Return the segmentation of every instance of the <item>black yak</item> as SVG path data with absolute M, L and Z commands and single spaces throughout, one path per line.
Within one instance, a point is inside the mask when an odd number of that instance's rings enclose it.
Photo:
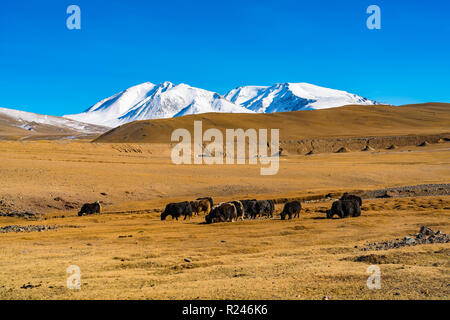
M 327 215 L 327 218 L 330 219 L 335 215 L 337 215 L 341 218 L 350 217 L 357 217 L 361 215 L 361 212 L 359 202 L 354 200 L 338 200 L 334 202 L 333 203 L 331 209 L 326 211 Z
M 300 216 L 300 212 L 302 208 L 301 203 L 298 201 L 290 201 L 292 202 L 287 202 L 284 206 L 283 210 L 280 214 L 282 220 L 285 220 L 286 214 L 288 217 L 288 219 L 292 219 L 292 215 L 294 218 Z
M 244 218 L 244 208 L 242 203 L 241 202 L 241 201 L 236 200 L 234 201 L 228 202 L 234 205 L 236 209 L 237 216 L 238 220 L 240 217 L 242 221 Z
M 78 213 L 78 216 L 88 215 L 95 214 L 100 214 L 102 210 L 101 206 L 98 200 L 94 203 L 88 203 L 84 204 Z
M 184 216 L 185 221 L 187 217 L 191 218 L 192 216 L 192 208 L 190 202 L 186 201 L 184 202 L 174 203 L 170 203 L 166 205 L 164 212 L 161 215 L 161 220 L 165 220 L 168 215 L 171 215 L 173 220 L 174 218 L 177 220 L 182 216 Z
M 273 200 L 260 200 L 256 201 L 256 215 L 261 216 L 266 216 L 270 218 L 273 217 L 274 208 L 274 204 Z
M 209 215 L 205 216 L 205 219 L 206 223 L 225 222 L 231 222 L 234 220 L 232 219 L 237 220 L 237 214 L 235 205 L 230 203 L 221 203 L 221 204 L 214 206 Z
M 353 200 L 358 202 L 360 207 L 362 206 L 362 201 L 361 197 L 354 195 L 348 194 L 347 192 L 345 193 L 344 193 L 340 199 L 341 200 Z
M 253 200 L 240 200 L 244 208 L 244 217 L 247 218 L 251 218 L 256 216 L 256 199 L 251 199 Z

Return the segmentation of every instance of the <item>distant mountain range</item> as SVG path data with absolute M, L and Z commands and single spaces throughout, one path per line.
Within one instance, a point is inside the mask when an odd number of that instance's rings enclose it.
M 113 127 L 137 120 L 142 120 L 177 117 L 183 115 L 213 112 L 236 113 L 268 113 L 286 111 L 311 110 L 337 107 L 345 105 L 377 105 L 377 102 L 348 92 L 330 89 L 306 83 L 283 83 L 270 86 L 245 86 L 234 89 L 223 96 L 217 93 L 183 84 L 176 85 L 170 82 L 164 82 L 157 85 L 147 82 L 132 87 L 100 101 L 82 113 L 63 116 L 67 118 L 81 122 L 104 126 Z
M 0 108 L 0 136 L 7 137 L 32 137 L 49 135 L 50 136 L 57 136 L 69 138 L 74 137 L 80 138 L 81 136 L 91 135 L 95 136 L 108 130 L 109 128 L 92 124 L 85 123 L 61 117 L 44 115 L 28 112 L 5 108 Z

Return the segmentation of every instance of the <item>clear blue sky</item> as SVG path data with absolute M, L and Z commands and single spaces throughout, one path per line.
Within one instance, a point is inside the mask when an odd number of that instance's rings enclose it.
M 379 101 L 395 104 L 437 101 L 450 103 L 450 2 L 446 0 L 423 1 L 403 0 L 338 1 L 330 0 L 273 0 L 209 1 L 97 0 L 38 0 L 32 1 L 3 1 L 0 7 L 0 106 L 47 114 L 61 115 L 81 112 L 99 100 L 132 86 L 147 81 L 158 83 L 164 81 L 187 84 L 218 92 L 222 94 L 239 85 L 269 85 L 279 82 L 305 82 L 348 91 Z M 367 30 L 366 25 L 366 9 L 371 3 L 381 7 L 382 30 Z M 81 30 L 67 30 L 66 25 L 66 9 L 71 3 L 81 7 Z

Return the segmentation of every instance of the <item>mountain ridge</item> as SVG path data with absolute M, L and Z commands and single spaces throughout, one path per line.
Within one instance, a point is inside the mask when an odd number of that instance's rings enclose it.
M 166 81 L 159 84 L 147 82 L 134 86 L 101 100 L 80 114 L 65 115 L 66 118 L 89 123 L 112 127 L 139 120 L 159 119 L 177 117 L 185 115 L 213 112 L 238 113 L 267 113 L 289 111 L 310 110 L 339 107 L 345 105 L 357 104 L 362 105 L 377 105 L 378 102 L 344 91 L 326 88 L 306 83 L 280 83 L 269 86 L 240 86 L 222 95 L 215 92 L 190 86 L 183 83 L 177 85 Z
M 10 139 L 18 138 L 43 136 L 52 137 L 92 137 L 107 131 L 111 128 L 81 122 L 61 117 L 40 114 L 8 108 L 0 108 L 0 136 Z
M 338 107 L 351 104 L 368 105 L 375 105 L 380 104 L 376 101 L 372 100 L 344 91 L 322 87 L 307 83 L 278 83 L 271 86 L 261 87 L 263 86 L 255 86 L 239 87 L 231 91 L 224 96 L 231 101 L 259 113 L 266 113 L 290 111 L 313 110 Z

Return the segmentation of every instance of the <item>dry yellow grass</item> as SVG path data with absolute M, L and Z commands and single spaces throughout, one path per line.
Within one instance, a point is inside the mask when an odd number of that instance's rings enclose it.
M 354 258 L 368 253 L 354 247 L 369 242 L 393 239 L 416 233 L 422 224 L 449 232 L 450 198 L 445 196 L 404 199 L 369 200 L 361 218 L 328 221 L 316 210 L 328 207 L 330 203 L 304 204 L 308 211 L 295 221 L 266 220 L 207 225 L 202 225 L 202 216 L 186 222 L 160 221 L 157 213 L 149 209 L 162 208 L 167 201 L 191 199 L 210 194 L 218 201 L 251 197 L 266 198 L 304 196 L 339 191 L 425 183 L 447 183 L 450 176 L 450 152 L 448 143 L 378 152 L 358 152 L 282 157 L 278 176 L 261 177 L 257 166 L 175 166 L 170 162 L 164 145 L 135 145 L 93 144 L 78 142 L 40 142 L 1 142 L 0 149 L 2 155 L 0 187 L 2 198 L 8 199 L 18 208 L 31 208 L 47 214 L 41 221 L 26 221 L 15 218 L 0 218 L 0 226 L 16 224 L 44 224 L 61 226 L 55 231 L 0 234 L 0 299 L 56 299 L 320 299 L 325 295 L 335 299 L 449 299 L 449 244 L 424 245 L 374 253 L 382 256 L 382 290 L 366 289 L 367 263 L 355 262 Z M 77 218 L 75 209 L 67 210 L 47 206 L 58 205 L 55 196 L 70 202 L 104 200 L 105 215 Z M 79 265 L 82 273 L 82 287 L 79 292 L 66 289 L 66 268 L 71 264 Z M 28 289 L 20 288 L 27 283 L 41 286 Z
M 186 222 L 167 221 L 162 222 L 153 214 L 103 215 L 80 218 L 52 219 L 44 222 L 61 226 L 60 230 L 25 234 L 2 234 L 0 245 L 1 258 L 0 298 L 41 299 L 267 299 L 321 299 L 324 295 L 336 299 L 449 299 L 449 244 L 436 244 L 373 252 L 363 252 L 354 245 L 362 246 L 368 242 L 399 238 L 417 232 L 422 224 L 449 232 L 450 196 L 418 199 L 426 208 L 404 210 L 368 210 L 359 219 L 327 220 L 314 210 L 328 204 L 306 204 L 311 213 L 303 213 L 301 219 L 289 221 L 273 220 L 249 221 L 204 225 L 200 217 Z M 355 258 L 372 253 L 381 257 L 382 286 L 380 290 L 368 290 L 366 286 L 368 263 L 355 262 Z M 82 269 L 82 290 L 76 291 L 66 289 L 66 268 L 74 263 Z M 367 203 L 383 208 L 399 201 L 394 199 L 372 200 Z M 20 289 L 26 283 L 42 286 L 31 289 Z M 78 228 L 62 227 L 75 224 Z M 430 208 L 439 205 L 438 209 Z

